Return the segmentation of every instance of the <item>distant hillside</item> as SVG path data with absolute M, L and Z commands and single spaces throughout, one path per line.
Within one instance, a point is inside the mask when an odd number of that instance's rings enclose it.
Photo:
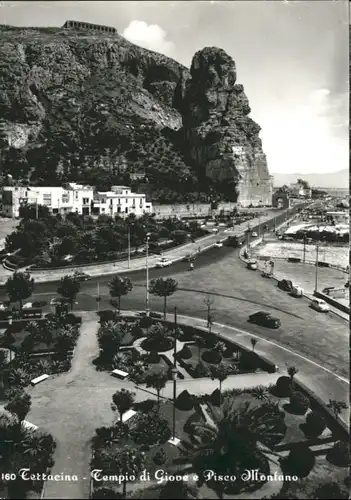
M 289 185 L 289 184 L 297 182 L 298 178 L 302 179 L 306 181 L 313 187 L 338 188 L 348 188 L 349 184 L 349 173 L 348 169 L 344 169 L 339 171 L 331 173 L 323 174 L 298 174 L 300 173 L 292 174 L 273 174 L 274 178 L 274 186 L 281 186 L 285 184 Z

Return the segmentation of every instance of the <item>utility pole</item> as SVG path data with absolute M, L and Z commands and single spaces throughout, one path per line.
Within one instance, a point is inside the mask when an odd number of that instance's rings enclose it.
M 316 260 L 315 277 L 315 292 L 319 291 L 318 290 L 318 266 L 319 248 L 319 244 L 317 244 L 316 247 Z
M 304 232 L 303 241 L 303 263 L 305 263 L 306 249 L 306 235 Z
M 97 282 L 97 306 L 99 312 L 100 296 L 100 291 L 99 282 Z

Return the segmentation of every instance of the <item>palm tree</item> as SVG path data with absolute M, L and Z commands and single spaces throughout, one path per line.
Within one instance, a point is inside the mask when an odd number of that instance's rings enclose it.
M 253 397 L 258 400 L 263 401 L 268 401 L 268 396 L 269 392 L 267 388 L 267 387 L 261 385 L 256 387 L 250 392 Z
M 29 373 L 25 370 L 20 368 L 16 368 L 12 370 L 11 370 L 8 375 L 8 379 L 9 383 L 17 387 L 24 387 L 28 384 L 30 380 L 30 377 Z
M 163 297 L 164 299 L 164 319 L 166 319 L 167 303 L 167 297 L 173 295 L 177 291 L 178 285 L 177 281 L 172 278 L 163 278 L 161 277 L 156 279 L 151 280 L 149 288 L 149 292 L 153 295 Z
M 204 471 L 209 469 L 218 475 L 235 475 L 240 478 L 240 471 L 247 469 L 258 468 L 263 461 L 269 460 L 274 461 L 273 455 L 278 455 L 271 451 L 272 447 L 283 439 L 286 429 L 284 418 L 284 412 L 280 411 L 277 404 L 265 403 L 260 406 L 252 406 L 249 400 L 237 407 L 237 398 L 227 398 L 219 409 L 211 408 L 212 418 L 205 423 L 194 423 L 192 430 L 192 439 L 186 445 L 182 451 L 186 458 L 187 462 L 204 483 L 205 478 Z M 215 483 L 223 491 L 226 486 L 225 484 Z
M 345 402 L 336 400 L 329 399 L 329 404 L 328 402 L 327 407 L 331 409 L 334 414 L 336 421 L 342 412 L 342 410 L 346 410 L 348 407 L 348 406 Z
M 56 442 L 51 434 L 42 432 L 35 431 L 33 432 L 27 432 L 24 438 L 21 443 L 22 454 L 29 456 L 33 458 L 37 457 L 40 458 L 47 457 L 51 458 L 56 448 Z
M 253 338 L 251 338 L 252 350 L 255 351 L 255 347 L 258 341 L 257 339 Z
M 123 416 L 132 406 L 134 402 L 135 397 L 135 393 L 129 391 L 123 388 L 123 389 L 117 391 L 113 394 L 112 399 L 113 403 L 111 406 L 114 411 L 116 410 L 119 412 L 120 422 L 124 421 L 123 420 Z
M 133 288 L 133 285 L 130 279 L 125 277 L 126 278 L 122 278 L 118 275 L 115 275 L 109 284 L 110 295 L 113 299 L 113 297 L 117 297 L 118 299 L 118 314 L 120 313 L 121 301 L 121 297 L 128 294 Z
M 287 372 L 290 377 L 291 381 L 290 386 L 291 384 L 291 389 L 293 386 L 293 381 L 294 377 L 298 372 L 299 370 L 294 366 L 290 366 L 287 368 Z
M 198 335 L 195 335 L 194 338 L 194 342 L 195 344 L 198 348 L 198 357 L 199 359 L 198 361 L 200 364 L 201 360 L 201 349 L 205 347 L 205 341 L 203 337 Z
M 23 421 L 30 410 L 31 406 L 31 396 L 24 391 L 18 391 L 17 393 L 13 394 L 11 399 L 8 402 L 4 408 L 17 416 L 19 420 L 19 423 Z
M 159 411 L 160 401 L 160 394 L 161 390 L 165 387 L 168 380 L 168 375 L 165 369 L 160 368 L 158 371 L 153 371 L 148 373 L 145 378 L 146 386 L 146 387 L 150 387 L 155 389 L 157 392 L 157 411 Z
M 222 400 L 222 383 L 228 376 L 229 372 L 227 366 L 223 363 L 221 363 L 216 366 L 211 367 L 211 371 L 212 377 L 219 380 L 219 395 L 220 397 L 219 402 L 221 406 Z

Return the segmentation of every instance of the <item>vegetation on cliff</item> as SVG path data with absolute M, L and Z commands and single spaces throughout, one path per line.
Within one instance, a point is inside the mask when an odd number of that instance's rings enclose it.
M 236 187 L 239 178 L 234 167 L 228 170 L 221 155 L 230 153 L 232 144 L 241 144 L 247 149 L 261 146 L 258 137 L 259 128 L 247 115 L 251 111 L 241 85 L 236 85 L 235 62 L 223 51 L 216 48 L 206 48 L 195 55 L 190 73 L 185 67 L 170 58 L 134 45 L 117 34 L 66 30 L 62 28 L 20 28 L 1 26 L 0 31 L 0 170 L 3 175 L 10 173 L 18 181 L 39 185 L 58 185 L 69 180 L 93 184 L 102 190 L 114 184 L 129 184 L 137 191 L 146 192 L 149 198 L 161 202 L 189 201 L 206 201 L 216 198 L 235 200 L 237 196 Z M 222 174 L 211 175 L 213 161 Z

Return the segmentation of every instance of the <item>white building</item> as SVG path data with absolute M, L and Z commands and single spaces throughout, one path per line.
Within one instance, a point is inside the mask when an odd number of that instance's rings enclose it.
M 86 215 L 102 214 L 113 215 L 117 214 L 126 215 L 133 212 L 137 216 L 152 212 L 152 205 L 146 201 L 144 194 L 137 194 L 131 193 L 130 187 L 120 186 L 113 186 L 111 191 L 105 193 L 95 192 L 94 187 L 90 186 L 81 185 L 74 183 L 68 183 L 60 187 L 39 187 L 7 186 L 2 188 L 2 215 L 9 217 L 19 217 L 19 210 L 21 206 L 33 204 L 47 206 L 52 214 L 63 214 L 71 212 Z
M 141 216 L 145 213 L 152 213 L 152 206 L 151 202 L 147 202 L 145 194 L 140 194 L 132 193 L 130 188 L 126 186 L 112 186 L 111 191 L 105 192 L 95 192 L 94 195 L 92 213 L 97 214 L 115 215 L 128 216 L 128 214 L 133 213 L 137 216 Z

